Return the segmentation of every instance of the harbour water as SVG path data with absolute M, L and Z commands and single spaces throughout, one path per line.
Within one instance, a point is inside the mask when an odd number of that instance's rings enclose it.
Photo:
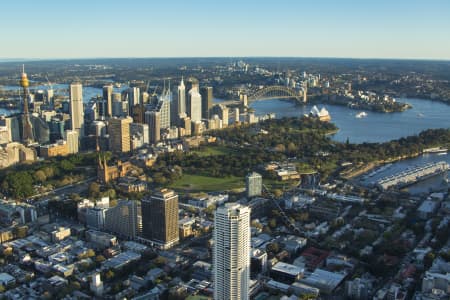
M 344 142 L 348 139 L 352 143 L 375 142 L 383 142 L 408 136 L 417 134 L 424 130 L 432 128 L 450 128 L 450 105 L 430 100 L 405 98 L 397 101 L 406 102 L 412 105 L 412 108 L 403 112 L 393 113 L 379 113 L 366 110 L 367 116 L 363 118 L 356 118 L 356 115 L 361 112 L 344 106 L 332 105 L 324 103 L 315 104 L 320 108 L 324 107 L 328 110 L 331 116 L 331 122 L 336 124 L 339 130 L 333 137 L 336 141 Z M 280 100 L 263 100 L 254 102 L 250 105 L 255 111 L 256 115 L 264 115 L 271 112 L 276 113 L 277 117 L 291 116 L 301 116 L 310 112 L 313 104 L 308 104 L 301 106 L 296 106 L 293 102 Z
M 88 102 L 92 97 L 102 96 L 102 90 L 103 89 L 89 86 L 83 86 L 83 101 Z M 60 95 L 64 96 L 69 97 L 69 84 L 52 84 L 52 87 L 56 95 Z M 30 89 L 32 92 L 38 90 L 45 90 L 49 89 L 49 85 L 39 85 L 35 86 L 31 86 Z M 18 86 L 2 86 L 1 88 L 4 90 L 17 90 L 18 95 L 21 88 Z M 129 87 L 126 85 L 121 85 L 121 88 L 114 87 L 113 92 L 121 92 Z
M 351 143 L 382 142 L 417 134 L 424 130 L 432 128 L 450 128 L 450 106 L 439 102 L 429 100 L 408 98 L 397 101 L 406 102 L 412 105 L 412 109 L 396 113 L 379 113 L 366 111 L 367 116 L 360 118 L 355 117 L 360 111 L 351 109 L 347 107 L 322 103 L 316 104 L 319 108 L 324 107 L 328 110 L 331 116 L 331 121 L 339 127 L 338 133 L 333 136 L 334 140 L 344 142 L 348 139 Z M 370 177 L 366 176 L 362 183 L 367 184 L 374 182 L 381 178 L 404 171 L 409 168 L 433 162 L 444 161 L 450 164 L 450 153 L 434 154 L 429 153 L 412 159 L 403 160 L 392 164 L 383 170 Z M 301 116 L 310 112 L 313 104 L 307 104 L 303 106 L 297 106 L 292 102 L 280 100 L 264 100 L 251 103 L 257 115 L 264 115 L 271 112 L 275 112 L 277 117 L 294 116 Z M 413 194 L 428 192 L 432 190 L 438 190 L 445 187 L 444 179 L 449 177 L 450 173 L 442 176 L 433 177 L 408 187 L 408 191 Z

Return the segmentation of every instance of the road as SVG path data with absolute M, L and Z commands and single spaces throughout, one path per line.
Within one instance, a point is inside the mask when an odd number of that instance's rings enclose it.
M 70 185 L 68 185 L 54 189 L 54 190 L 43 193 L 37 194 L 30 197 L 28 198 L 31 199 L 37 199 L 45 196 L 52 195 L 74 194 L 79 194 L 84 191 L 88 189 L 90 183 L 96 180 L 97 178 L 98 177 L 94 176 L 81 181 Z

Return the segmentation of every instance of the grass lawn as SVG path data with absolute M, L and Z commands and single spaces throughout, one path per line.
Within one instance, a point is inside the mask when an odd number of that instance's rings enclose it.
M 194 153 L 200 156 L 210 156 L 223 155 L 227 155 L 233 152 L 233 150 L 229 148 L 222 146 L 211 145 L 209 146 L 203 146 L 200 148 L 191 150 L 190 153 Z
M 194 175 L 184 174 L 181 179 L 178 180 L 169 186 L 179 192 L 189 193 L 190 192 L 202 192 L 223 191 L 237 189 L 245 187 L 245 182 L 244 178 L 231 176 L 222 178 L 211 177 L 198 175 Z
M 267 188 L 271 190 L 276 189 L 281 189 L 281 190 L 285 189 L 289 189 L 296 185 L 298 182 L 298 180 L 280 181 L 281 180 L 264 179 L 263 177 L 263 184 L 266 185 Z

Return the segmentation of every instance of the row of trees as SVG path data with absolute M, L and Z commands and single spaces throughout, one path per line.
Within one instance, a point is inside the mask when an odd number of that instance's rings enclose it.
M 20 165 L 0 171 L 1 192 L 5 195 L 19 199 L 23 199 L 32 195 L 36 192 L 34 186 L 41 185 L 44 190 L 66 185 L 82 179 L 86 174 L 86 168 L 91 167 L 96 165 L 96 158 L 95 154 L 77 154 L 62 158 L 56 158 L 42 162 L 30 165 Z

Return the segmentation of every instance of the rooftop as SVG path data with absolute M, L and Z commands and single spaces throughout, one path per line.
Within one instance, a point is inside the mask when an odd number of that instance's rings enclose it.
M 282 262 L 278 262 L 272 267 L 272 271 L 283 272 L 281 273 L 286 273 L 293 276 L 298 276 L 298 275 L 303 273 L 304 271 L 304 269 L 300 268 L 300 267 Z

